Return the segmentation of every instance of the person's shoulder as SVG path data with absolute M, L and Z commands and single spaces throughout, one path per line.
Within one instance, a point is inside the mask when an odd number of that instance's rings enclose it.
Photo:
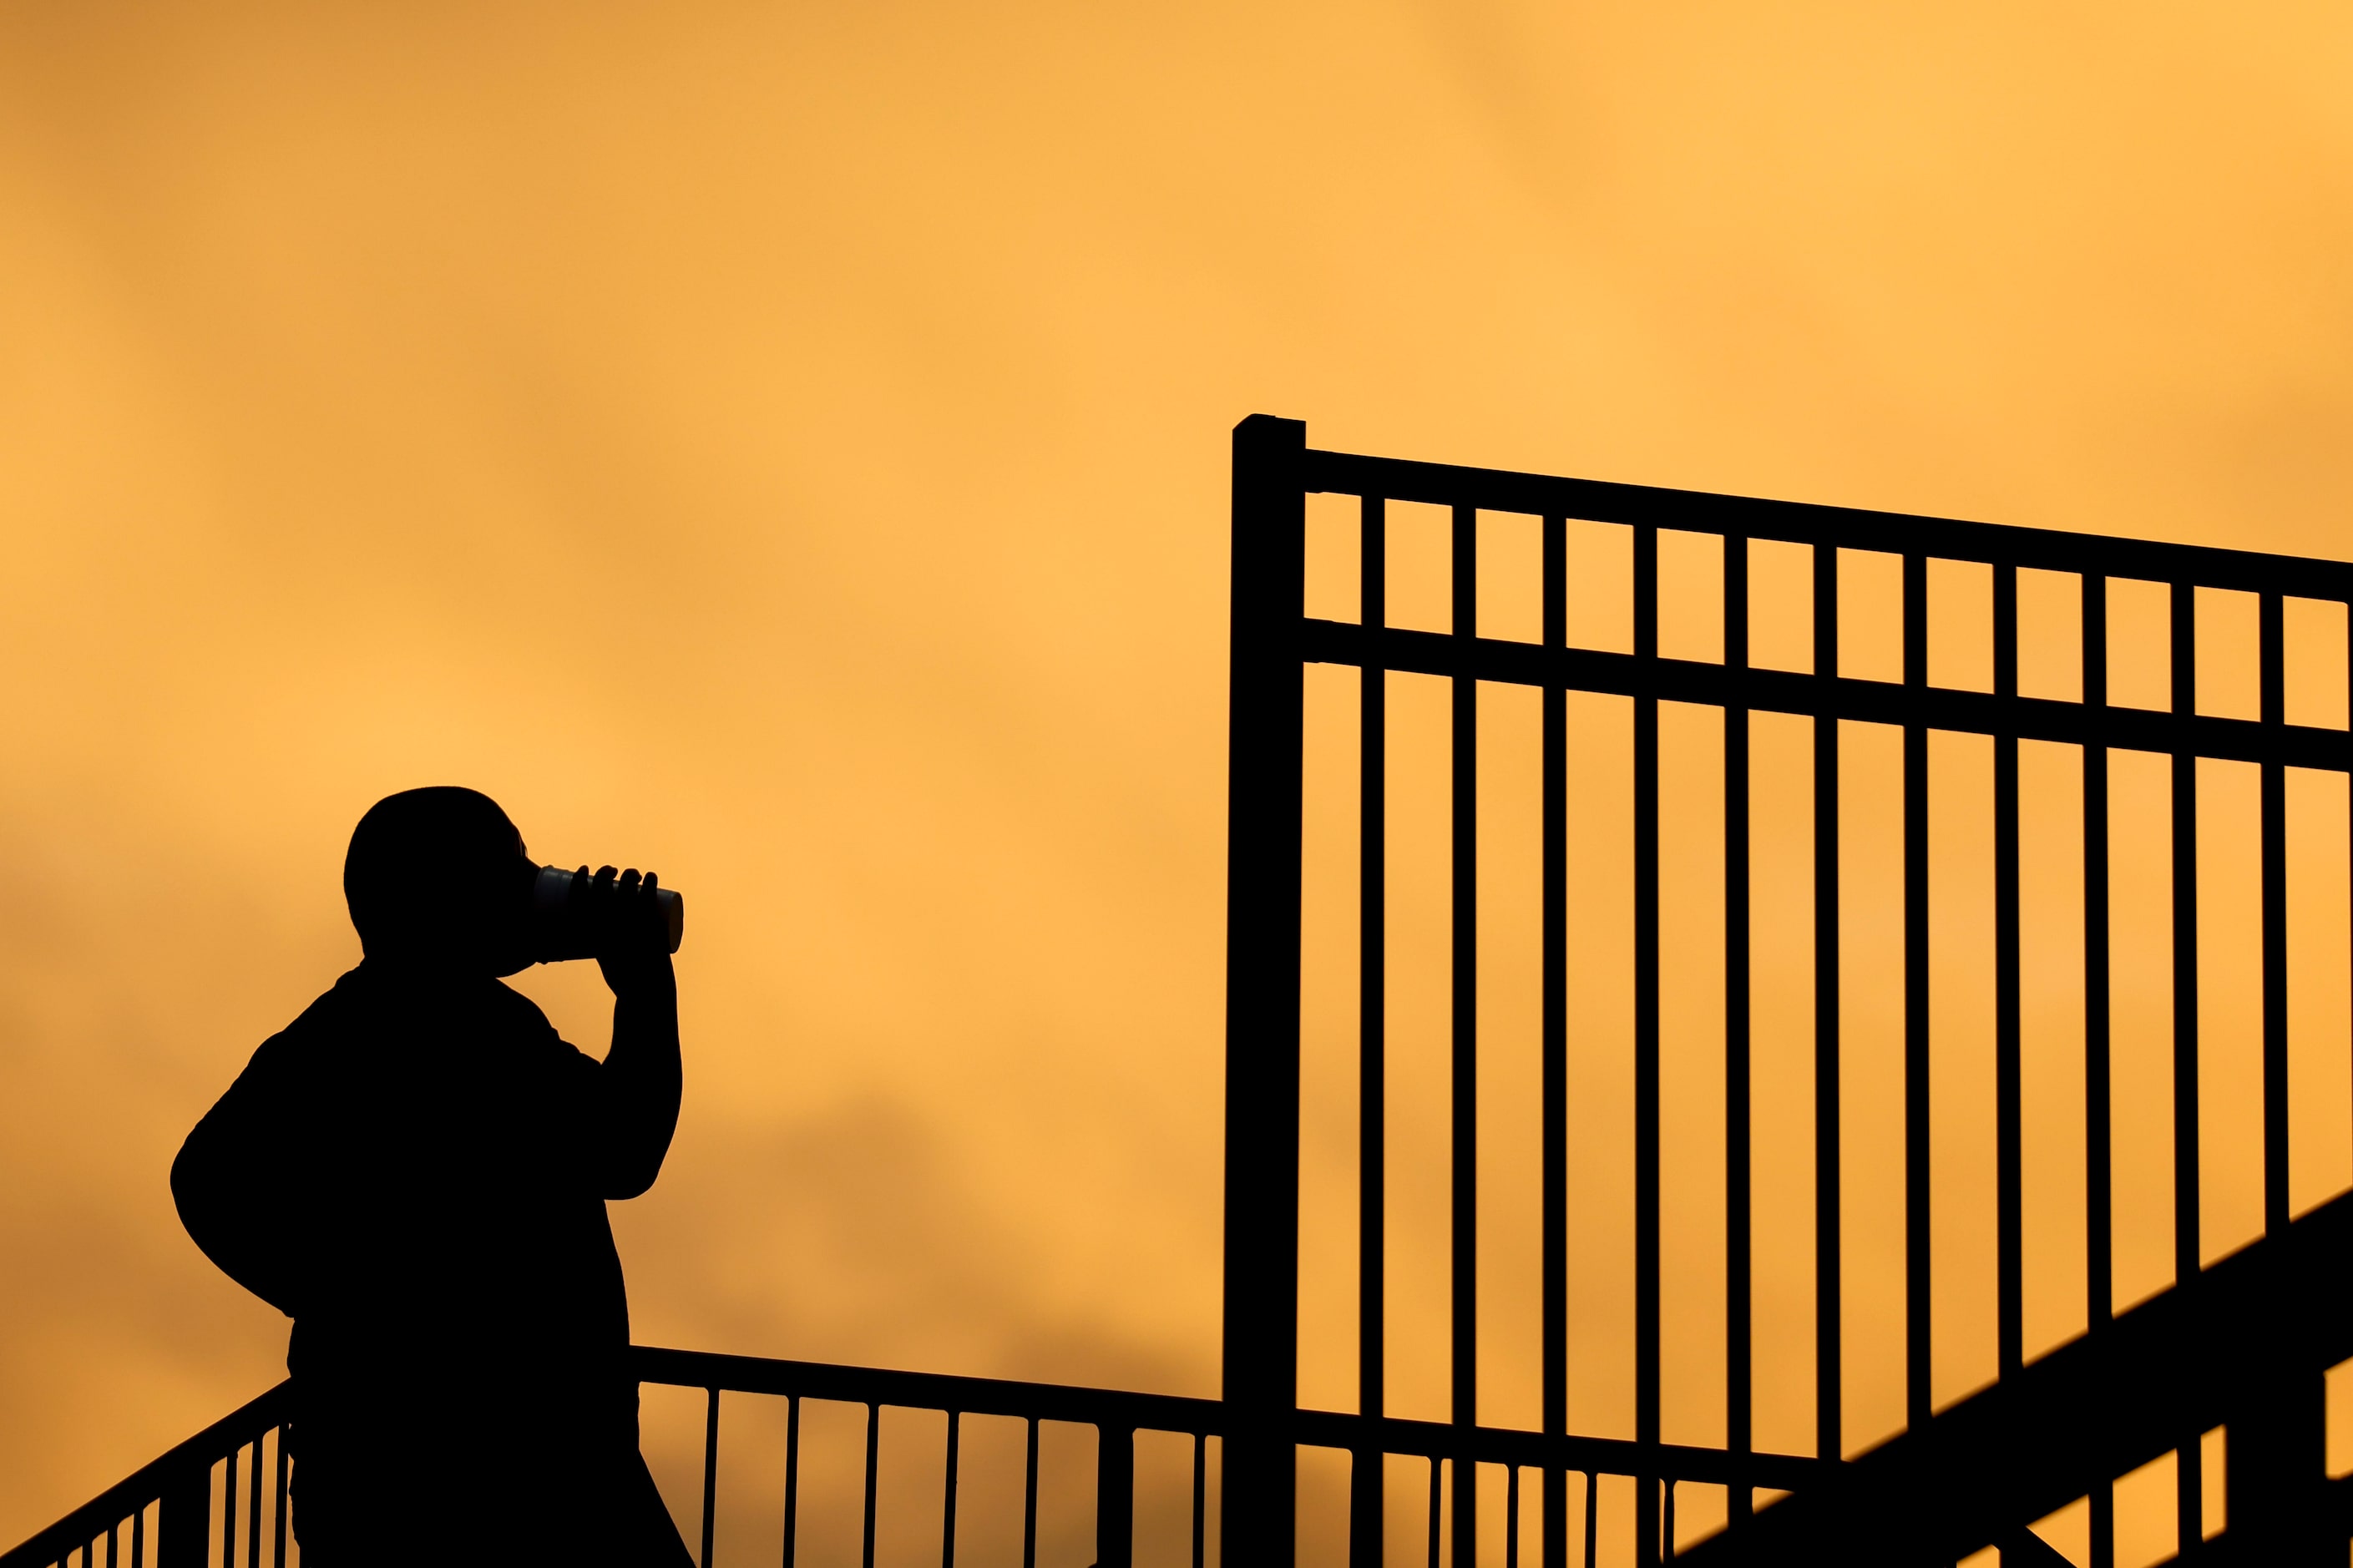
M 260 1042 L 242 1076 L 280 1077 L 301 1071 L 350 1031 L 364 1010 L 357 998 L 359 971 L 346 972 L 334 985 L 310 1003 L 290 1023 Z

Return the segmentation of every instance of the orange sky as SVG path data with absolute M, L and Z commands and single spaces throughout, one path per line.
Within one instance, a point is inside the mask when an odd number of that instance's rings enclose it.
M 686 1117 L 661 1185 L 617 1214 L 640 1340 L 754 1352 L 1215 1392 L 1219 1243 L 1227 429 L 1252 410 L 1304 417 L 1322 446 L 2342 557 L 2353 484 L 2353 20 L 2333 6 L 1527 5 L 1461 0 L 1430 6 L 477 6 L 0 7 L 0 1538 L 14 1540 L 276 1376 L 284 1323 L 213 1271 L 178 1230 L 164 1179 L 179 1138 L 250 1052 L 356 956 L 335 879 L 350 823 L 392 788 L 463 781 L 498 795 L 545 857 L 650 864 L 688 894 Z M 527 979 L 570 1037 L 602 1047 L 594 974 Z

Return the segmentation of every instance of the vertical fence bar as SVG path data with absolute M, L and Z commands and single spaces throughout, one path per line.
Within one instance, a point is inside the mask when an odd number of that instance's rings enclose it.
M 783 1568 L 795 1568 L 797 1549 L 797 1478 L 800 1443 L 801 1397 L 797 1394 L 788 1397 L 788 1411 L 782 1554 Z
M 2084 1023 L 2087 1331 L 2094 1334 L 2105 1333 L 2113 1314 L 2113 1167 L 2111 1114 L 2111 991 L 2108 759 L 2105 737 L 2107 696 L 2106 578 L 2088 572 L 2082 576 L 2082 683 L 2088 729 L 2083 761 L 2085 949 Z M 2103 1477 L 2090 1486 L 2091 1531 L 2095 1543 L 2104 1536 L 2113 1543 L 2113 1492 Z
M 1998 1376 L 2008 1378 L 2021 1370 L 2023 1343 L 2023 1256 L 2021 845 L 2019 785 L 2020 743 L 2015 731 L 2007 727 L 1994 739 L 1995 1025 Z M 1999 564 L 1994 570 L 1992 626 L 1995 694 L 2011 700 L 2018 695 L 2018 577 L 2015 564 Z
M 1932 1301 L 1929 903 L 1929 792 L 1926 727 L 1919 716 L 1926 695 L 1926 561 L 1920 552 L 1906 552 L 1903 559 L 1902 621 L 1903 676 L 1912 705 L 1903 733 L 1904 947 L 1904 1063 L 1905 1406 L 1907 1426 L 1914 1431 L 1926 1426 L 1932 1408 Z
M 145 1568 L 145 1524 L 146 1510 L 142 1507 L 132 1516 L 132 1568 Z M 284 1555 L 281 1544 L 280 1562 L 283 1564 Z
M 2199 1107 L 2198 758 L 2186 724 L 2176 725 L 2177 741 L 2171 758 L 2171 914 L 2174 1215 L 2174 1267 L 2176 1281 L 2187 1282 L 2196 1276 L 2200 1263 Z M 2175 582 L 2169 594 L 2170 703 L 2173 717 L 2185 721 L 2195 714 L 2196 647 L 2193 584 Z
M 1134 1429 L 1113 1423 L 1098 1425 L 1096 1549 L 1096 1568 L 1129 1568 L 1134 1554 Z
M 234 1568 L 237 1514 L 237 1448 L 232 1444 L 225 1457 L 222 1500 L 220 1560 L 223 1568 Z
M 1472 672 L 1476 635 L 1476 510 L 1460 505 L 1453 509 L 1451 563 L 1452 635 L 1462 654 L 1451 692 L 1451 1416 L 1459 1439 L 1453 1473 L 1452 1560 L 1465 1565 L 1476 1563 L 1476 1465 L 1468 1458 L 1477 1418 L 1478 1152 L 1477 680 Z
M 2082 578 L 2082 685 L 2088 735 L 2082 762 L 2084 828 L 2085 1154 L 2087 1330 L 2104 1331 L 2113 1311 L 2112 1152 L 2110 1116 L 2111 991 L 2108 758 L 2105 740 L 2106 697 L 2106 579 L 2088 573 Z
M 1221 1528 L 1226 1568 L 1273 1568 L 1291 1560 L 1294 1527 L 1295 1463 L 1288 1428 L 1297 1393 L 1299 1047 L 1303 676 L 1296 642 L 1303 595 L 1303 424 L 1253 415 L 1234 430 L 1228 912 L 1223 1322 L 1223 1393 L 1228 1412 Z
M 1035 1568 L 1038 1517 L 1039 1426 L 1037 1417 L 1028 1418 L 1025 1462 L 1023 1568 Z M 1229 1436 L 1226 1445 L 1227 1461 L 1223 1512 L 1230 1519 L 1232 1508 L 1232 1441 Z M 1225 1549 L 1230 1552 L 1233 1537 L 1229 1533 L 1225 1538 Z
M 716 1478 L 719 1441 L 720 1388 L 713 1386 L 707 1390 L 707 1407 L 702 1494 L 701 1568 L 714 1568 Z
M 1442 1538 L 1443 1501 L 1441 1488 L 1442 1460 L 1434 1454 L 1430 1459 L 1428 1507 L 1428 1568 L 1440 1568 Z
M 1196 1432 L 1194 1436 L 1191 1505 L 1191 1551 L 1190 1568 L 1205 1568 L 1206 1486 L 1206 1434 Z
M 1599 1510 L 1598 1471 L 1588 1470 L 1584 1473 L 1585 1486 L 1582 1568 L 1598 1568 L 1598 1531 Z
M 2261 852 L 2263 1171 L 2264 1235 L 2281 1236 L 2289 1223 L 2288 1027 L 2287 911 L 2284 770 L 2275 752 L 2261 766 Z M 2284 725 L 2284 605 L 2281 594 L 2267 591 L 2259 600 L 2259 657 L 2260 719 L 2275 747 Z
M 1633 790 L 1635 1221 L 1636 1441 L 1643 1449 L 1638 1459 L 1636 1562 L 1642 1568 L 1658 1562 L 1656 1469 L 1652 1456 L 1661 1438 L 1660 1218 L 1660 999 L 1658 700 L 1645 689 L 1634 699 Z M 1639 687 L 1648 688 L 1657 670 L 1658 544 L 1656 526 L 1642 523 L 1634 529 L 1633 589 L 1634 655 Z
M 1366 495 L 1361 500 L 1360 609 L 1366 655 L 1360 671 L 1359 1027 L 1358 1408 L 1361 1415 L 1377 1418 L 1385 1415 L 1386 1188 L 1386 672 L 1377 660 L 1378 633 L 1386 623 L 1386 517 L 1383 498 Z M 1352 1458 L 1349 1543 L 1351 1568 L 1380 1568 L 1383 1560 L 1384 1494 L 1382 1451 L 1374 1447 L 1358 1449 Z
M 1723 541 L 1723 631 L 1726 689 L 1724 750 L 1725 1251 L 1726 1417 L 1728 1529 L 1739 1531 L 1754 1507 L 1747 1460 L 1752 1440 L 1753 1347 L 1751 1319 L 1752 1245 L 1750 1082 L 1751 1060 L 1750 716 L 1745 701 L 1748 657 L 1748 548 L 1744 535 L 1727 532 Z
M 2225 1475 L 2231 1535 L 2247 1537 L 2245 1556 L 2301 1567 L 2333 1561 L 2344 1552 L 2345 1530 L 2327 1526 L 2334 1507 L 2327 1488 L 2327 1418 L 2325 1374 L 2300 1366 L 2244 1393 L 2230 1430 L 2232 1461 Z M 2285 820 L 2284 764 L 2267 758 L 2260 773 L 2263 1167 L 2264 1230 L 2267 1237 L 2282 1237 L 2289 1224 Z M 2278 592 L 2264 592 L 2259 601 L 2260 717 L 2268 739 L 2277 741 L 2284 722 L 2284 603 Z
M 1514 1461 L 1507 1466 L 1507 1481 L 1505 1560 L 1506 1568 L 1518 1568 L 1520 1538 L 1520 1466 Z
M 287 1447 L 290 1426 L 282 1423 L 277 1427 L 274 1490 L 273 1562 L 277 1568 L 285 1568 L 289 1531 L 290 1457 Z
M 874 1568 L 877 1510 L 879 1485 L 879 1405 L 869 1402 L 865 1445 L 862 1562 L 865 1568 Z
M 1821 1459 L 1842 1459 L 1842 1291 L 1841 1118 L 1840 720 L 1825 711 L 1813 720 L 1814 1085 L 1816 1452 Z M 1837 547 L 1820 543 L 1812 552 L 1812 673 L 1825 689 L 1839 678 L 1839 581 Z
M 2178 1282 L 2193 1280 L 2200 1267 L 2200 1051 L 2198 903 L 2198 758 L 2185 724 L 2178 725 L 2169 772 L 2170 927 L 2172 1006 L 2172 1053 L 2173 1269 Z M 2185 721 L 2196 714 L 2195 584 L 2176 581 L 2168 590 L 2168 707 L 2173 717 Z M 2104 1485 L 2094 1489 L 2092 1507 L 2092 1553 L 2094 1568 L 2111 1568 L 2113 1562 L 2113 1487 Z M 2177 1455 L 2177 1476 L 2185 1461 L 2193 1471 L 2201 1468 L 2187 1451 L 2195 1448 L 2194 1434 L 2185 1433 Z
M 1566 685 L 1548 682 L 1542 692 L 1541 915 L 1542 1275 L 1541 1331 L 1542 1418 L 1544 1433 L 1557 1439 L 1567 1434 L 1567 759 Z M 1546 647 L 1566 648 L 1566 520 L 1549 515 L 1542 521 L 1542 634 Z M 1567 1568 L 1566 1468 L 1548 1463 L 1542 1471 L 1543 1568 Z
M 957 1525 L 957 1498 L 960 1449 L 960 1412 L 951 1409 L 946 1414 L 947 1425 L 944 1460 L 942 1552 L 942 1568 L 955 1568 Z
M 263 1458 L 266 1432 L 254 1437 L 252 1447 L 252 1461 L 248 1480 L 248 1515 L 247 1533 L 247 1568 L 260 1568 L 262 1526 Z M 224 1568 L 234 1568 L 225 1562 Z

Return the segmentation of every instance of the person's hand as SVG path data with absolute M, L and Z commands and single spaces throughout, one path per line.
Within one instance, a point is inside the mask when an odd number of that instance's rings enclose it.
M 674 984 L 665 930 L 654 896 L 659 885 L 658 876 L 631 868 L 619 873 L 607 865 L 589 879 L 584 867 L 574 880 L 571 896 L 575 900 L 596 900 L 608 904 L 598 923 L 607 939 L 596 959 L 608 986 L 617 994 Z

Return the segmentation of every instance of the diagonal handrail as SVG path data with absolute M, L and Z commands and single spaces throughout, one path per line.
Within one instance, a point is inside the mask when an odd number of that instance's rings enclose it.
M 1138 1430 L 1189 1434 L 1201 1440 L 1230 1436 L 1234 1414 L 1220 1401 L 1189 1396 L 637 1345 L 630 1350 L 629 1369 L 636 1381 L 708 1391 L 713 1397 L 704 1455 L 704 1561 L 709 1557 L 712 1486 L 718 1458 L 717 1394 L 749 1394 L 1096 1426 L 1114 1460 Z M 216 1515 L 210 1488 L 215 1465 L 286 1426 L 295 1415 L 294 1385 L 286 1381 L 212 1424 L 0 1556 L 0 1568 L 48 1568 L 164 1503 L 153 1559 L 164 1564 L 202 1562 Z M 1721 1449 L 1497 1427 L 1302 1408 L 1291 1412 L 1286 1440 L 1305 1447 L 1600 1475 L 1651 1474 L 1668 1479 L 1724 1485 L 1730 1458 Z M 1816 1484 L 1832 1467 L 1810 1457 L 1758 1453 L 1750 1460 L 1757 1483 L 1793 1490 Z M 1100 1501 L 1112 1498 L 1120 1483 L 1106 1473 Z
M 2287 1381 L 2318 1376 L 2353 1353 L 2353 1194 L 2344 1194 L 2293 1222 L 2281 1236 L 2258 1241 L 1936 1415 L 1930 1422 L 1855 1458 L 1818 1485 L 1764 1510 L 1741 1531 L 1714 1537 L 1678 1558 L 1698 1568 L 1754 1568 L 1867 1560 L 1886 1564 L 1951 1563 L 2217 1426 L 2227 1424 Z M 2274 1478 L 2274 1500 L 2308 1515 L 2306 1530 L 2342 1506 L 2316 1464 L 2310 1474 Z M 2232 1519 L 2233 1533 L 2271 1535 L 2281 1521 Z
M 211 1467 L 226 1454 L 250 1445 L 287 1422 L 291 1413 L 292 1384 L 285 1380 L 180 1443 L 0 1556 L 0 1568 L 26 1568 L 55 1563 L 162 1500 L 168 1508 L 176 1492 L 193 1483 L 200 1489 L 208 1485 Z

